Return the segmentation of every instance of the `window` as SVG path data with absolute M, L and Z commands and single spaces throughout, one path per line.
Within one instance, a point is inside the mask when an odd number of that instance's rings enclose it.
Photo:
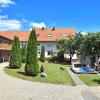
M 66 37 L 67 36 L 65 32 L 63 35 L 63 37 Z
M 40 54 L 40 52 L 37 53 Z
M 51 37 L 51 34 L 48 34 L 48 37 Z
M 0 52 L 0 58 L 2 54 Z
M 37 45 L 38 46 L 40 46 L 39 42 Z
M 49 47 L 52 47 L 52 45 L 50 44 L 46 45 Z
M 0 44 L 1 43 L 4 41 L 0 40 Z
M 48 51 L 48 55 L 51 55 L 52 53 L 52 51 Z
M 59 49 L 59 45 L 56 45 L 57 49 Z
M 48 37 L 51 37 L 52 33 L 48 33 Z

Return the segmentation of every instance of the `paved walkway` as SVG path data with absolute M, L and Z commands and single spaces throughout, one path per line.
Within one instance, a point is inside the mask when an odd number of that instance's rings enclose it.
M 5 74 L 3 70 L 3 66 L 4 67 L 8 65 L 8 63 L 4 63 L 0 64 L 0 100 L 91 100 L 93 99 L 88 99 L 88 97 L 86 98 L 83 96 L 89 93 L 89 91 L 83 91 L 84 89 L 87 90 L 85 86 L 84 85 L 76 86 L 60 85 L 47 84 L 43 83 L 35 82 L 28 81 L 16 78 L 14 78 Z M 97 100 L 99 99 L 95 99 L 93 100 Z
M 67 68 L 67 72 L 69 73 L 76 85 L 85 85 L 79 78 L 79 77 L 70 70 L 70 68 Z
M 67 68 L 67 72 L 68 72 L 75 83 L 77 86 L 79 90 L 80 87 L 81 91 L 81 94 L 84 99 L 85 100 L 100 100 L 100 96 L 97 95 L 97 92 L 94 92 L 92 88 L 91 89 L 84 84 L 85 83 L 81 81 L 77 74 L 75 74 L 69 69 L 71 68 Z M 97 91 L 100 93 L 100 90 Z M 97 90 L 96 87 L 95 90 Z M 99 93 L 99 95 L 100 95 L 100 94 Z

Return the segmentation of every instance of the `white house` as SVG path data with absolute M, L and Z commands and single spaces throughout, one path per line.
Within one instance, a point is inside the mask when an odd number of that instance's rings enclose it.
M 42 45 L 44 45 L 45 49 L 45 53 L 47 59 L 48 58 L 50 57 L 58 51 L 57 49 L 56 42 L 56 41 L 60 39 L 65 39 L 69 37 L 67 36 L 74 36 L 75 34 L 75 29 L 73 28 L 56 28 L 52 27 L 54 28 L 40 28 L 36 29 L 37 38 L 38 44 L 37 43 L 38 51 L 38 57 L 40 56 L 41 50 Z M 28 38 L 30 34 L 30 31 L 1 31 L 0 34 L 0 56 L 1 60 L 3 58 L 5 62 L 9 57 L 10 53 L 13 39 L 14 39 L 14 36 L 18 36 L 20 40 L 20 44 L 22 48 L 22 46 L 27 46 Z M 73 59 L 77 58 L 76 57 L 75 55 Z

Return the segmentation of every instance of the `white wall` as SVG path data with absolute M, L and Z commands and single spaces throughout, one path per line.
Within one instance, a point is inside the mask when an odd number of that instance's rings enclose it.
M 78 59 L 77 54 L 74 54 L 72 58 L 74 61 L 74 59 Z M 64 57 L 70 59 L 70 56 L 68 54 L 64 54 Z
M 81 56 L 81 63 L 87 65 L 87 64 L 91 65 L 91 57 L 87 56 L 83 57 L 85 56 Z M 98 57 L 96 57 L 96 62 L 94 63 L 98 63 Z
M 51 55 L 48 55 L 48 51 L 52 51 L 53 53 L 58 52 L 57 48 L 56 44 L 57 46 L 56 42 L 49 42 L 45 41 L 47 42 L 39 42 L 37 43 L 38 51 L 37 50 L 38 54 L 37 52 L 38 56 L 39 57 L 40 57 L 42 45 L 45 47 L 45 57 L 48 58 L 52 57 L 52 53 Z M 21 47 L 27 45 L 27 42 L 22 42 L 20 43 Z M 77 59 L 77 55 L 75 53 L 72 59 Z M 65 53 L 65 58 L 70 58 L 68 54 L 67 56 Z
M 87 56 L 83 57 L 85 56 L 81 56 L 81 63 L 87 65 L 87 64 L 91 65 L 91 61 L 90 57 Z
M 38 42 L 38 57 L 40 57 L 41 52 L 40 54 L 41 50 L 43 44 L 45 48 L 45 57 L 48 58 L 49 58 L 53 55 L 48 55 L 48 51 L 52 51 L 53 53 L 58 51 L 57 50 L 56 42 Z

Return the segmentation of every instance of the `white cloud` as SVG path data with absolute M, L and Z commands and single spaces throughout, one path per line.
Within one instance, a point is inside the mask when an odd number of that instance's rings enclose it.
M 21 29 L 22 26 L 20 21 L 16 20 L 12 20 L 6 19 L 8 20 L 2 19 L 0 19 L 0 30 L 4 31 L 5 30 L 17 30 Z
M 22 22 L 26 23 L 30 23 L 30 21 L 26 19 L 24 19 L 23 17 Z
M 8 18 L 8 15 L 2 15 L 4 16 L 0 15 L 0 19 L 7 18 Z
M 84 32 L 81 32 L 81 34 L 86 35 L 88 33 Z
M 7 7 L 11 4 L 15 4 L 15 2 L 11 0 L 0 0 L 0 7 Z
M 30 26 L 37 28 L 41 28 L 44 27 L 45 29 L 46 26 L 44 22 L 39 23 L 33 22 L 31 22 Z

